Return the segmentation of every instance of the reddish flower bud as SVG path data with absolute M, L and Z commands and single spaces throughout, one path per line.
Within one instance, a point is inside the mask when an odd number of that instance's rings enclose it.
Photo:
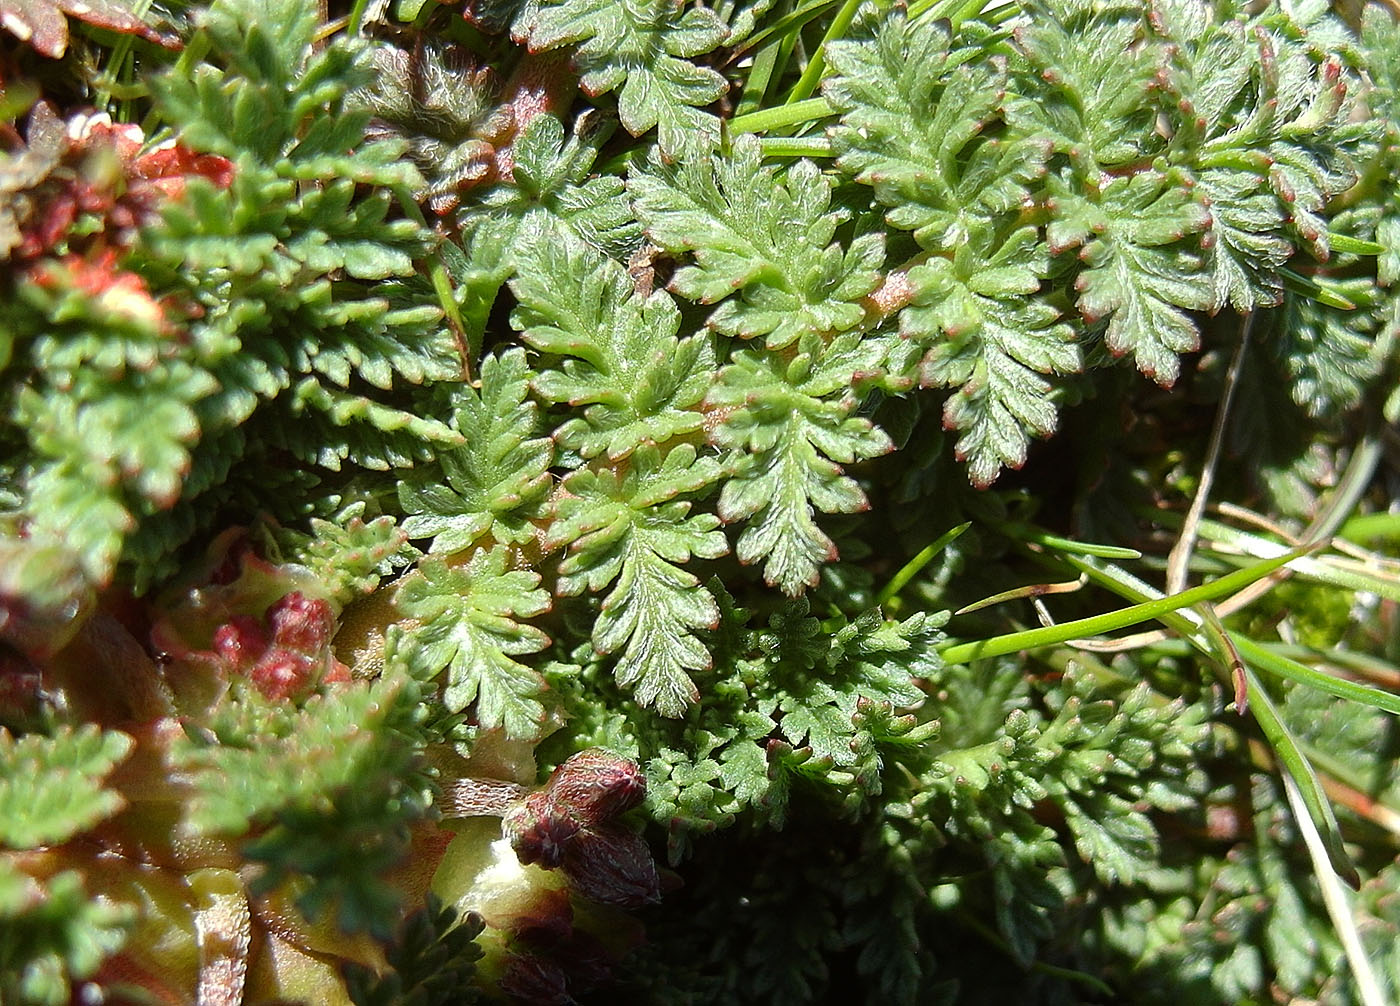
M 312 666 L 306 658 L 282 649 L 275 648 L 267 651 L 249 673 L 249 677 L 265 697 L 276 700 L 291 698 L 303 690 L 311 681 Z
M 556 868 L 563 862 L 565 845 L 578 834 L 582 826 L 580 821 L 549 799 L 548 791 L 537 791 L 515 805 L 503 818 L 503 827 L 520 861 L 526 865 L 537 864 L 546 869 Z
M 218 657 L 234 666 L 241 666 L 258 658 L 267 648 L 268 642 L 260 621 L 248 615 L 236 615 L 216 630 L 213 641 L 213 648 Z
M 641 836 L 615 824 L 605 824 L 581 830 L 564 847 L 563 868 L 573 887 L 580 895 L 592 901 L 624 908 L 635 908 L 655 903 L 660 900 L 660 885 L 656 867 L 649 848 Z
M 646 794 L 646 779 L 638 765 L 628 759 L 597 748 L 592 748 L 576 753 L 556 768 L 544 789 L 549 798 L 586 825 L 595 825 L 621 814 L 641 803 Z
M 561 967 L 534 954 L 510 954 L 499 983 L 499 989 L 514 1001 L 535 1006 L 566 1006 L 575 1002 L 568 992 L 567 976 Z

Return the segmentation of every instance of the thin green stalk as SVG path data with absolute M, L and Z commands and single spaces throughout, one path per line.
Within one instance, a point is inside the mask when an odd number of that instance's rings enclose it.
M 1142 559 L 1142 552 L 1131 548 L 1091 543 L 1065 538 L 1028 524 L 1016 523 L 997 523 L 996 528 L 1013 538 L 1052 550 L 1112 559 Z
M 480 338 L 473 339 L 471 332 L 464 324 L 454 294 L 451 281 L 440 255 L 434 252 L 427 262 L 428 275 L 440 307 L 459 343 L 463 366 L 463 380 L 470 380 L 473 362 L 479 358 L 481 350 Z M 395 193 L 405 214 L 421 227 L 427 227 L 426 220 L 421 209 L 410 193 L 400 190 Z
M 1253 667 L 1274 677 L 1307 685 L 1327 693 L 1400 715 L 1400 696 L 1384 690 L 1329 674 L 1274 651 L 1241 634 L 1231 632 L 1227 634 L 1231 643 Z M 1096 582 L 1130 600 L 1149 600 L 1158 598 L 1160 594 L 1124 571 L 1096 563 L 1065 557 L 1067 563 L 1083 572 Z M 1192 611 L 1175 612 L 1180 624 L 1170 626 L 1187 637 L 1202 627 L 1202 618 Z
M 828 10 L 836 5 L 839 0 L 818 0 L 797 8 L 767 27 L 751 35 L 734 53 L 734 57 L 741 57 L 746 53 L 764 45 L 771 38 L 781 35 L 780 44 L 791 50 L 791 42 L 805 25 L 824 14 Z
M 1370 679 L 1376 679 L 1394 682 L 1400 685 L 1400 666 L 1372 654 L 1340 649 L 1325 651 L 1302 645 L 1270 642 L 1262 644 L 1270 653 L 1310 666 L 1314 663 L 1328 664 Z
M 120 121 L 116 111 L 108 107 L 114 93 L 118 88 L 122 72 L 125 68 L 133 46 L 133 36 L 124 33 L 115 41 L 108 58 L 105 71 L 97 79 L 98 88 L 93 96 L 93 104 L 97 109 L 109 111 L 114 121 Z M 150 8 L 150 0 L 141 0 L 131 6 L 131 12 L 142 19 Z
M 1392 600 L 1400 601 L 1400 583 L 1393 578 L 1374 574 L 1355 568 L 1355 563 L 1341 564 L 1349 561 L 1331 558 L 1307 558 L 1300 560 L 1292 570 L 1295 576 L 1352 591 L 1373 592 Z M 1246 553 L 1245 557 L 1233 556 L 1217 551 L 1214 557 L 1229 562 L 1266 558 L 1277 554 L 1286 547 L 1268 538 L 1207 518 L 1197 520 L 1196 529 L 1200 537 L 1213 542 L 1230 546 Z M 1163 515 L 1163 523 L 1171 524 L 1176 521 L 1175 515 Z
M 806 68 L 788 96 L 785 103 L 791 105 L 808 99 L 814 92 L 825 72 L 825 48 L 828 43 L 844 36 L 861 4 L 862 0 L 846 0 L 834 18 L 826 33 L 809 60 Z
M 824 136 L 812 137 L 764 137 L 759 141 L 764 158 L 779 157 L 792 157 L 825 158 L 834 157 L 835 153 L 828 138 Z
M 1331 251 L 1336 253 L 1369 256 L 1380 255 L 1386 251 L 1386 247 L 1378 243 L 1357 238 L 1329 230 L 1328 235 L 1328 245 Z
M 938 17 L 947 19 L 955 32 L 964 22 L 975 18 L 987 24 L 996 24 L 1021 12 L 1021 5 L 1012 3 L 984 10 L 985 0 L 938 0 L 918 0 L 908 6 L 908 18 L 912 21 L 931 13 Z
M 1354 310 L 1359 306 L 1333 285 L 1318 277 L 1309 277 L 1287 268 L 1281 268 L 1279 271 L 1286 289 L 1330 307 L 1346 311 Z
M 896 572 L 876 596 L 876 605 L 884 605 L 897 595 L 929 562 L 966 531 L 971 526 L 971 522 L 966 522 L 950 529 L 923 549 Z
M 1344 951 L 1356 982 L 1358 996 L 1363 1006 L 1385 1006 L 1386 1001 L 1380 989 L 1360 936 L 1347 894 L 1336 881 L 1336 876 L 1325 868 L 1329 858 L 1324 838 L 1319 832 L 1308 813 L 1304 794 L 1291 776 L 1285 775 L 1283 779 L 1285 791 L 1305 844 L 1308 849 L 1322 893 L 1325 906 L 1342 943 Z
M 1332 675 L 1277 653 L 1242 635 L 1231 633 L 1230 637 L 1242 655 L 1251 665 L 1273 677 L 1300 683 L 1338 697 L 1361 703 L 1400 716 L 1400 695 L 1368 685 Z
M 775 78 L 780 56 L 780 48 L 777 44 L 761 49 L 755 57 L 744 82 L 741 98 L 735 110 L 735 119 L 741 119 L 762 109 L 769 88 Z
M 1056 583 L 1037 583 L 1013 588 L 1000 592 L 964 606 L 955 611 L 953 615 L 961 615 L 970 613 L 1012 600 L 1027 599 L 1037 600 L 1048 595 L 1075 592 L 1082 588 L 1086 579 L 1082 577 L 1075 580 Z
M 1378 540 L 1386 542 L 1400 542 L 1400 513 L 1382 512 L 1354 516 L 1345 521 L 1338 536 L 1360 543 L 1368 543 Z
M 1345 849 L 1334 814 L 1311 765 L 1285 725 L 1267 691 L 1262 687 L 1253 669 L 1246 663 L 1241 665 L 1250 711 L 1273 749 L 1280 767 L 1297 785 L 1310 817 L 1320 832 L 1333 869 L 1354 888 L 1359 886 L 1359 877 Z M 1163 613 L 1162 620 L 1177 631 L 1194 646 L 1228 665 L 1231 655 L 1222 652 L 1201 634 L 1198 614 L 1181 611 Z M 1071 563 L 1082 568 L 1093 577 L 1126 597 L 1139 597 L 1151 592 L 1138 585 L 1124 582 L 1089 564 L 1070 559 Z M 1230 636 L 1240 654 L 1253 661 L 1253 645 L 1242 637 Z
M 355 0 L 347 19 L 347 34 L 352 37 L 358 36 L 367 9 L 369 0 Z
M 1355 890 L 1360 887 L 1360 878 L 1345 849 L 1334 813 L 1311 765 L 1303 754 L 1274 705 L 1272 699 L 1247 666 L 1245 672 L 1252 714 L 1274 751 L 1286 778 L 1296 785 L 1308 818 L 1316 825 L 1332 869 Z
M 817 97 L 800 102 L 766 108 L 752 113 L 736 116 L 728 121 L 728 129 L 733 134 L 766 132 L 778 128 L 799 123 L 815 121 L 833 114 L 834 110 L 824 98 Z
M 1313 546 L 1305 546 L 1179 593 L 1112 612 L 1051 626 L 1011 633 L 989 639 L 950 645 L 940 653 L 947 664 L 954 664 L 1052 645 L 1115 630 L 1170 614 L 1184 608 L 1229 594 L 1259 580 L 1312 550 Z

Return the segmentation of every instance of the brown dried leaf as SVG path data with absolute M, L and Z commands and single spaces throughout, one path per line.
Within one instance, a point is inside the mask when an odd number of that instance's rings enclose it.
M 157 31 L 123 5 L 112 0 L 0 0 L 0 25 L 41 54 L 53 58 L 59 58 L 65 53 L 69 37 L 65 14 L 85 22 L 123 34 L 133 34 L 168 48 L 179 48 L 178 38 Z
M 19 194 L 36 186 L 45 179 L 59 162 L 67 148 L 65 124 L 55 114 L 47 103 L 41 102 L 34 107 L 30 114 L 25 147 L 18 152 L 7 156 L 0 154 L 0 261 L 4 260 L 22 238 L 20 229 L 26 215 L 25 208 L 18 200 Z M 0 0 L 1 9 L 8 0 Z

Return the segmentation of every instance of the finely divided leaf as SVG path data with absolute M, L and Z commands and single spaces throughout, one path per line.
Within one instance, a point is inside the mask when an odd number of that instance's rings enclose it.
M 975 48 L 954 49 L 947 23 L 926 17 L 909 23 L 897 10 L 887 17 L 873 41 L 834 43 L 826 47 L 836 74 L 824 83 L 824 94 L 842 117 L 830 134 L 840 170 L 873 187 L 876 198 L 889 208 L 886 219 L 891 226 L 910 231 L 925 248 L 950 250 L 965 242 L 981 220 L 1019 213 L 1029 194 L 1029 184 L 1043 173 L 1050 142 L 1041 137 L 994 136 L 1007 82 L 1003 61 Z
M 1269 8 L 1252 25 L 1231 21 L 1205 28 L 1169 17 L 1153 21 L 1172 43 L 1172 60 L 1163 81 L 1181 112 L 1181 122 L 1170 148 L 1170 160 L 1191 171 L 1211 211 L 1207 266 L 1213 277 L 1213 308 L 1229 305 L 1240 311 L 1277 304 L 1283 295 L 1279 270 L 1300 244 L 1324 261 L 1329 254 L 1326 226 L 1320 215 L 1324 202 L 1348 188 L 1356 178 L 1355 160 L 1369 141 L 1375 127 L 1353 119 L 1355 80 L 1336 56 L 1321 57 L 1317 48 L 1295 37 L 1299 29 L 1286 14 Z
M 785 347 L 805 333 L 832 334 L 854 327 L 866 314 L 860 300 L 878 286 L 883 258 L 883 235 L 869 234 L 856 238 L 845 251 L 832 238 L 847 213 L 830 209 L 831 184 L 812 161 L 799 160 L 779 180 L 774 169 L 761 166 L 761 148 L 756 136 L 739 136 L 728 155 L 709 154 L 699 147 L 670 165 L 654 155 L 643 170 L 634 171 L 628 184 L 649 239 L 672 254 L 691 253 L 694 263 L 678 270 L 669 287 L 680 296 L 707 304 L 726 301 L 709 316 L 708 325 L 724 334 L 748 338 L 764 337 L 770 350 Z
M 864 493 L 840 466 L 882 455 L 894 447 L 888 436 L 867 419 L 852 415 L 858 402 L 852 390 L 859 374 L 875 372 L 885 360 L 883 342 L 847 332 L 828 345 L 812 333 L 801 338 L 793 355 L 742 350 L 736 354 L 706 398 L 709 404 L 723 410 L 723 420 L 710 435 L 719 446 L 742 452 L 737 473 L 724 486 L 717 511 L 726 522 L 748 520 L 736 552 L 743 563 L 763 562 L 766 579 L 793 597 L 817 582 L 821 564 L 836 557 L 836 546 L 814 521 L 814 513 L 855 513 L 868 506 Z
M 593 644 L 600 653 L 622 652 L 615 670 L 619 684 L 634 687 L 637 701 L 671 717 L 680 716 L 699 694 L 690 674 L 710 667 L 710 655 L 695 633 L 718 624 L 719 608 L 697 578 L 681 566 L 692 558 L 715 559 L 729 551 L 717 517 L 707 514 L 690 515 L 691 504 L 680 497 L 706 491 L 722 474 L 720 463 L 712 457 L 699 458 L 693 446 L 681 443 L 664 456 L 655 447 L 638 448 L 622 471 L 579 469 L 565 479 L 546 543 L 550 547 L 569 546 L 560 568 L 560 593 L 598 592 L 612 584 L 593 630 Z
M 577 43 L 573 64 L 581 76 L 581 88 L 592 97 L 618 89 L 618 113 L 624 127 L 636 137 L 656 125 L 662 150 L 679 151 L 690 132 L 718 136 L 718 120 L 699 109 L 718 99 L 728 88 L 723 77 L 712 69 L 691 63 L 690 58 L 710 53 L 725 40 L 729 32 L 711 10 L 662 0 L 543 0 L 527 8 L 512 32 L 534 52 Z
M 462 385 L 454 390 L 454 425 L 466 440 L 465 446 L 436 455 L 442 471 L 414 470 L 399 486 L 399 501 L 407 515 L 402 528 L 412 538 L 434 537 L 430 552 L 447 553 L 465 549 L 489 532 L 495 542 L 521 544 L 536 533 L 530 518 L 537 516 L 550 486 L 549 468 L 554 448 L 549 438 L 531 438 L 537 427 L 537 407 L 528 398 L 530 372 L 522 349 L 514 349 L 482 361 L 480 391 Z
M 660 291 L 645 299 L 636 292 L 622 267 L 564 234 L 554 233 L 533 242 L 517 256 L 519 272 L 512 285 L 519 304 L 511 319 L 529 344 L 542 352 L 566 358 L 559 367 L 540 370 L 533 385 L 544 398 L 584 409 L 556 432 L 556 440 L 589 459 L 605 452 L 611 461 L 625 457 L 643 443 L 659 444 L 698 431 L 704 418 L 697 408 L 712 378 L 715 363 L 710 338 L 704 334 L 677 339 L 681 316 L 671 298 Z
M 1043 300 L 1032 298 L 1045 268 L 1036 232 L 1028 227 L 1012 234 L 1000 247 L 989 247 L 982 241 L 962 245 L 951 259 L 934 258 L 910 271 L 909 278 L 916 290 L 913 305 L 901 313 L 901 331 L 930 347 L 920 369 L 924 384 L 955 387 L 944 409 L 944 425 L 962 432 L 955 448 L 959 457 L 968 460 L 972 482 L 983 487 L 995 480 L 1002 466 L 1019 467 L 1025 460 L 1030 435 L 1046 436 L 1056 428 L 1056 413 L 1049 376 L 1072 373 L 1080 369 L 1080 356 L 1069 326 L 1057 322 L 1058 312 Z
M 1158 132 L 1157 77 L 1168 54 L 1164 47 L 1142 44 L 1144 5 L 1133 0 L 1113 0 L 1104 4 L 1084 4 L 1055 0 L 1030 5 L 1034 12 L 1026 25 L 1017 29 L 1014 37 L 1028 64 L 1015 96 L 1008 99 L 1008 119 L 1028 133 L 1040 130 L 1053 139 L 1056 148 L 1094 175 L 1101 168 L 1128 164 L 1158 150 L 1164 144 Z
M 1182 239 L 1205 229 L 1211 215 L 1179 178 L 1146 171 L 1126 178 L 1108 179 L 1100 190 L 1082 196 L 1073 193 L 1057 179 L 1050 184 L 1057 215 L 1046 230 L 1052 252 L 1080 246 L 1079 259 L 1086 265 L 1075 280 L 1079 310 L 1088 323 L 1107 318 L 1106 345 L 1115 356 L 1132 353 L 1139 371 L 1169 387 L 1178 374 L 1177 354 L 1193 351 L 1199 343 L 1198 326 L 1186 311 L 1212 308 L 1209 285 L 1201 280 L 1201 259 Z
M 31 733 L 17 738 L 0 726 L 0 845 L 18 851 L 60 844 L 118 812 L 126 803 L 117 792 L 103 788 L 103 779 L 128 755 L 134 743 L 131 737 L 115 731 L 103 731 L 91 723 L 75 729 L 67 726 L 57 728 L 51 737 Z
M 486 728 L 502 726 L 509 737 L 531 739 L 538 737 L 545 711 L 540 699 L 546 687 L 539 673 L 513 658 L 543 650 L 549 643 L 548 635 L 521 620 L 546 612 L 551 606 L 548 593 L 539 588 L 540 576 L 531 570 L 507 569 L 510 549 L 499 546 L 474 552 L 466 563 L 449 566 L 441 560 L 426 560 L 417 574 L 403 580 L 394 599 L 398 609 L 423 624 L 414 632 L 408 657 L 420 681 L 444 670 L 442 701 L 449 711 L 458 712 L 475 702 L 476 719 Z
M 86 888 L 83 872 L 68 869 L 46 878 L 41 884 L 7 857 L 0 859 L 0 951 L 5 965 L 0 970 L 0 1001 L 31 1006 L 67 1006 L 75 1000 L 74 982 L 94 976 L 105 959 L 122 947 L 137 917 L 133 905 L 113 903 L 107 896 L 94 897 Z M 82 989 L 94 988 L 93 984 L 82 982 Z
M 407 535 L 391 516 L 383 515 L 367 522 L 362 519 L 367 504 L 360 500 L 344 508 L 333 521 L 312 517 L 309 522 L 311 534 L 307 536 L 286 528 L 272 528 L 272 537 L 284 549 L 283 558 L 309 567 L 315 578 L 333 592 L 336 602 L 343 605 L 374 590 L 381 581 L 406 564 L 418 553 L 406 543 Z
M 1271 320 L 1277 325 L 1269 345 L 1289 377 L 1292 400 L 1312 418 L 1334 417 L 1358 405 L 1366 389 L 1382 370 L 1384 340 L 1376 337 L 1381 325 L 1393 326 L 1394 308 L 1387 312 L 1391 317 L 1377 318 L 1377 312 L 1363 309 L 1343 311 L 1292 293 Z M 1358 302 L 1369 295 L 1373 284 L 1368 278 L 1359 278 L 1340 284 L 1342 290 L 1353 289 Z
M 485 190 L 461 215 L 464 230 L 473 232 L 484 228 L 522 242 L 550 226 L 559 227 L 608 256 L 621 259 L 640 242 L 640 231 L 627 201 L 622 180 L 614 176 L 591 174 L 598 151 L 612 130 L 593 119 L 579 118 L 574 133 L 566 136 L 560 119 L 542 113 L 529 121 L 510 148 L 513 165 L 511 177 Z

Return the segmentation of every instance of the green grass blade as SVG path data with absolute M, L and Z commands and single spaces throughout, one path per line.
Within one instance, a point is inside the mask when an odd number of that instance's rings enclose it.
M 1226 596 L 1255 582 L 1312 550 L 1313 545 L 1294 549 L 1273 559 L 1261 561 L 1247 568 L 1173 595 L 1143 602 L 1120 610 L 1051 626 L 1016 632 L 984 640 L 954 644 L 942 649 L 941 654 L 946 663 L 962 663 L 1055 644 L 1119 629 L 1176 612 L 1180 609 Z
M 839 0 L 816 0 L 814 2 L 802 5 L 747 38 L 735 52 L 735 56 L 740 56 L 761 46 L 776 37 L 781 41 L 789 40 L 811 21 L 819 17 L 838 4 Z
M 772 45 L 761 50 L 754 58 L 744 83 L 741 98 L 735 110 L 735 117 L 740 119 L 761 109 L 768 91 L 777 73 L 781 54 L 779 45 Z
M 1380 255 L 1386 251 L 1386 247 L 1381 244 L 1330 231 L 1328 231 L 1328 244 L 1332 252 L 1369 256 Z
M 1309 817 L 1317 829 L 1333 870 L 1355 890 L 1360 887 L 1360 878 L 1346 851 L 1334 813 L 1311 766 L 1282 720 L 1271 698 L 1251 669 L 1246 666 L 1245 673 L 1251 710 L 1255 719 L 1275 753 L 1280 768 L 1296 785 Z
M 825 158 L 834 157 L 835 153 L 828 138 L 823 135 L 810 137 L 765 137 L 759 140 L 764 158 L 775 157 L 792 157 Z
M 765 132 L 777 128 L 821 119 L 835 112 L 824 98 L 817 97 L 800 102 L 767 108 L 744 115 L 736 116 L 727 123 L 730 134 Z
M 1274 677 L 1302 684 L 1341 698 L 1359 702 L 1395 715 L 1400 715 L 1400 696 L 1371 686 L 1332 675 L 1282 655 L 1271 652 L 1265 647 L 1246 637 L 1231 632 L 1230 637 L 1241 654 L 1252 666 Z
M 927 564 L 950 544 L 970 528 L 972 522 L 966 522 L 954 527 L 940 536 L 922 550 L 897 571 L 876 597 L 876 605 L 884 605 L 897 595 Z
M 816 48 L 801 76 L 788 96 L 786 103 L 791 104 L 803 101 L 813 94 L 825 72 L 825 47 L 828 42 L 843 38 L 863 0 L 846 0 L 835 16 L 822 40 Z
M 998 524 L 998 529 L 1012 537 L 1022 541 L 1039 545 L 1045 548 L 1081 555 L 1089 555 L 1102 558 L 1135 560 L 1142 558 L 1142 553 L 1132 548 L 1084 542 L 1059 536 L 1032 525 L 1018 523 Z

